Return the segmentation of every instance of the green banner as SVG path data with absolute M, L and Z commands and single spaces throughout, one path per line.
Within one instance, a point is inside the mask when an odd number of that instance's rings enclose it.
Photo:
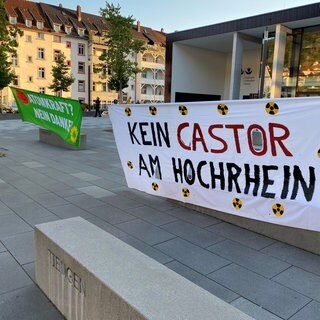
M 65 140 L 68 143 L 75 146 L 80 146 L 80 132 L 82 117 L 82 110 L 79 101 L 65 98 L 48 95 L 13 87 L 9 87 L 12 91 L 23 121 L 34 123 L 55 133 Z

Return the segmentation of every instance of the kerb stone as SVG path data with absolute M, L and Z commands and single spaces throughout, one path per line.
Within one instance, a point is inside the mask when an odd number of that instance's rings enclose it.
M 36 225 L 35 230 L 36 262 L 36 282 L 48 297 L 67 319 L 95 320 L 104 319 L 138 319 L 173 320 L 177 319 L 248 320 L 252 318 L 164 266 L 130 246 L 80 217 Z

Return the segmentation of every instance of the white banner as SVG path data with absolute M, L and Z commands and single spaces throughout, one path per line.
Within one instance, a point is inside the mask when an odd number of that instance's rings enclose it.
M 110 115 L 117 145 L 128 186 L 148 193 L 237 215 L 267 222 L 311 230 L 320 231 L 320 155 L 320 98 L 292 98 L 268 100 L 244 100 L 209 102 L 144 105 L 115 105 L 110 108 Z

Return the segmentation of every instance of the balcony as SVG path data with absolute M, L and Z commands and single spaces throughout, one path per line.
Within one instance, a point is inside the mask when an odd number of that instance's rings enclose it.
M 155 69 L 162 70 L 164 71 L 165 69 L 165 64 L 159 63 L 150 62 L 146 61 L 141 61 L 141 68 Z
M 146 78 L 141 77 L 141 85 L 145 84 L 152 85 L 164 86 L 164 79 L 160 79 Z
M 157 101 L 164 102 L 164 95 L 160 95 L 148 94 L 141 94 L 141 99 L 144 101 Z

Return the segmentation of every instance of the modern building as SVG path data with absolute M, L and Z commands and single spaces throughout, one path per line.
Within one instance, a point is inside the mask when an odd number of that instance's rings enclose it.
M 236 99 L 245 99 L 263 97 L 289 97 L 316 96 L 320 95 L 320 3 L 312 4 L 227 22 L 206 26 L 184 31 L 167 34 L 166 57 L 166 72 L 165 101 L 182 101 Z
M 75 80 L 71 87 L 69 92 L 63 92 L 62 96 L 79 100 L 85 104 L 93 105 L 96 98 L 100 98 L 102 107 L 111 103 L 117 98 L 118 93 L 108 88 L 108 78 L 112 71 L 106 66 L 102 67 L 103 73 L 98 72 L 100 61 L 99 56 L 107 50 L 105 39 L 108 29 L 102 17 L 82 12 L 80 5 L 74 9 L 64 8 L 62 4 L 56 6 L 43 3 L 37 3 L 25 0 L 4 0 L 9 24 L 18 26 L 25 33 L 18 40 L 19 44 L 17 55 L 12 57 L 12 62 L 16 76 L 13 85 L 30 90 L 50 94 L 54 94 L 48 87 L 52 82 L 51 70 L 58 55 L 63 52 Z M 165 37 L 163 30 L 155 31 L 150 28 L 141 26 L 139 21 L 132 29 L 133 38 L 144 41 L 148 49 L 145 54 L 133 54 L 128 57 L 136 62 L 148 77 L 142 79 L 142 75 L 138 74 L 130 79 L 129 87 L 125 89 L 125 99 L 130 97 L 132 101 L 164 101 Z M 11 106 L 15 104 L 14 99 L 9 89 L 5 88 L 2 92 L 2 105 Z M 152 63 L 146 64 L 144 55 L 152 51 Z

